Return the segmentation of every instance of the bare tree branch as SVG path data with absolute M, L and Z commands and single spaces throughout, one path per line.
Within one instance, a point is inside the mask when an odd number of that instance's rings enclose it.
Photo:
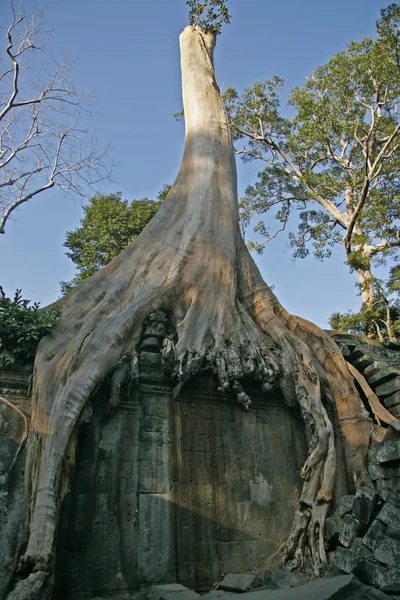
M 0 75 L 0 233 L 4 233 L 6 223 L 16 209 L 39 194 L 54 187 L 82 195 L 87 187 L 96 192 L 96 185 L 110 177 L 113 165 L 109 157 L 110 147 L 99 148 L 95 138 L 82 124 L 90 109 L 91 94 L 79 92 L 72 83 L 70 78 L 71 66 L 68 61 L 59 64 L 53 59 L 55 68 L 46 81 L 40 82 L 34 77 L 33 58 L 37 51 L 48 47 L 48 37 L 42 29 L 42 16 L 35 13 L 27 15 L 21 5 L 17 11 L 10 0 L 11 22 L 7 30 L 7 45 L 5 50 L 9 63 Z

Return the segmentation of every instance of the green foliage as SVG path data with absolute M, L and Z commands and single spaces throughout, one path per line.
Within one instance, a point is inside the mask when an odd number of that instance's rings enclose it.
M 84 216 L 81 220 L 81 225 L 77 229 L 67 232 L 64 246 L 68 248 L 67 256 L 75 263 L 78 273 L 70 282 L 61 282 L 61 290 L 63 294 L 87 279 L 117 256 L 129 243 L 139 235 L 155 214 L 168 192 L 171 186 L 165 185 L 159 194 L 156 202 L 146 198 L 129 202 L 123 199 L 121 193 L 109 194 L 98 194 L 91 198 L 84 208 Z
M 187 0 L 186 4 L 189 6 L 189 21 L 191 25 L 198 26 L 206 31 L 214 33 L 216 35 L 220 34 L 223 22 L 229 24 L 231 18 L 227 6 L 226 7 L 227 0 L 205 0 L 201 2 L 197 0 Z
M 256 230 L 259 241 L 250 245 L 261 252 L 266 243 L 279 232 L 290 227 L 289 240 L 295 257 L 305 257 L 312 251 L 318 259 L 328 258 L 335 247 L 344 247 L 350 269 L 367 269 L 396 258 L 400 244 L 400 119 L 399 115 L 400 95 L 399 42 L 400 5 L 392 4 L 381 12 L 376 39 L 366 38 L 360 42 L 353 42 L 310 76 L 303 87 L 295 87 L 290 94 L 291 118 L 283 116 L 280 101 L 284 80 L 276 76 L 263 82 L 257 82 L 241 94 L 231 87 L 226 90 L 224 99 L 235 141 L 245 144 L 237 150 L 244 161 L 259 161 L 264 165 L 254 185 L 248 187 L 241 201 L 241 220 L 246 229 L 255 217 L 263 217 L 264 226 L 257 220 Z
M 39 310 L 39 303 L 35 303 L 29 307 L 30 301 L 22 298 L 21 290 L 17 290 L 13 299 L 7 298 L 2 287 L 0 285 L 0 368 L 4 368 L 17 361 L 25 361 L 33 359 L 38 345 L 41 338 L 52 331 L 60 315 L 59 309 Z
M 400 276 L 399 264 L 392 268 L 387 283 L 375 278 L 373 282 L 375 293 L 375 300 L 373 304 L 369 305 L 363 304 L 360 310 L 356 312 L 348 311 L 344 313 L 337 312 L 332 314 L 329 321 L 332 329 L 347 331 L 351 333 L 362 333 L 380 341 L 388 340 L 393 341 L 400 339 L 400 291 L 399 274 Z
M 378 303 L 372 307 L 364 306 L 357 312 L 348 311 L 344 313 L 337 312 L 332 314 L 329 321 L 331 328 L 335 330 L 342 330 L 351 333 L 360 333 L 381 341 L 387 340 L 394 341 L 400 339 L 400 306 L 395 306 L 387 307 L 386 303 Z M 388 323 L 388 309 L 390 319 Z

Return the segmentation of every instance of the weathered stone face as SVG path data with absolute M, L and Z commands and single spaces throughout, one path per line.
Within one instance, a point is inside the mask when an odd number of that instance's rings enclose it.
M 65 501 L 58 540 L 57 589 L 75 592 L 86 590 L 101 595 L 113 590 L 136 589 L 140 584 L 178 581 L 193 588 L 207 588 L 224 573 L 249 570 L 276 552 L 289 533 L 301 488 L 299 473 L 307 452 L 302 421 L 299 413 L 284 406 L 279 396 L 258 392 L 252 395 L 254 403 L 250 411 L 245 412 L 230 398 L 225 399 L 217 392 L 218 384 L 214 377 L 204 376 L 186 385 L 178 400 L 173 400 L 171 386 L 168 382 L 146 380 L 107 417 L 104 410 L 107 403 L 105 387 L 92 402 L 94 411 L 90 422 L 80 425 L 75 470 Z
M 18 541 L 18 535 L 20 527 L 23 507 L 23 470 L 25 453 L 23 450 L 14 466 L 13 462 L 19 447 L 25 436 L 25 425 L 24 420 L 16 411 L 0 402 L 0 598 L 5 591 L 14 562 Z M 1 372 L 0 381 L 0 395 L 5 397 L 21 410 L 30 410 L 30 400 L 27 394 L 27 386 L 30 373 L 25 373 L 22 368 Z

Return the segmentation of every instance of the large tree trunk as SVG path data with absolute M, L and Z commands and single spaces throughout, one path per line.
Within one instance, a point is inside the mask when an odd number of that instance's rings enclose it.
M 258 380 L 265 392 L 278 385 L 288 405 L 300 404 L 309 443 L 309 454 L 303 469 L 304 485 L 299 509 L 287 547 L 286 560 L 291 567 L 302 566 L 308 555 L 317 570 L 324 563 L 323 528 L 328 507 L 334 493 L 339 496 L 358 485 L 370 485 L 366 464 L 366 453 L 371 437 L 381 433 L 363 408 L 352 378 L 337 346 L 325 333 L 312 324 L 288 314 L 264 282 L 242 239 L 239 229 L 235 162 L 229 127 L 214 72 L 212 57 L 215 38 L 189 25 L 181 35 L 182 77 L 186 131 L 184 155 L 178 176 L 167 198 L 154 218 L 140 236 L 106 267 L 60 300 L 62 316 L 55 331 L 41 342 L 35 362 L 33 393 L 33 410 L 26 473 L 26 515 L 21 558 L 9 597 L 14 599 L 46 598 L 51 593 L 54 545 L 65 473 L 65 458 L 81 413 L 94 390 L 110 372 L 114 373 L 113 393 L 117 394 L 121 381 L 117 366 L 124 357 L 136 372 L 138 344 L 144 319 L 155 310 L 163 310 L 175 326 L 176 336 L 170 340 L 169 350 L 175 366 L 176 394 L 188 379 L 202 368 L 210 368 L 218 375 L 222 390 L 232 389 L 243 407 L 251 406 L 244 382 L 248 376 Z

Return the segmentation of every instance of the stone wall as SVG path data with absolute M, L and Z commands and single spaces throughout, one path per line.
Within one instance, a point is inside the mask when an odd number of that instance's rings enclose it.
M 224 573 L 251 570 L 276 552 L 289 533 L 301 489 L 300 470 L 307 453 L 303 424 L 298 410 L 285 408 L 279 395 L 261 393 L 257 388 L 250 392 L 254 404 L 247 413 L 230 397 L 223 397 L 218 391 L 218 381 L 212 376 L 200 376 L 184 387 L 178 400 L 173 400 L 171 384 L 155 364 L 142 369 L 141 383 L 124 396 L 115 409 L 110 409 L 109 383 L 105 383 L 92 400 L 78 431 L 76 450 L 69 458 L 72 465 L 69 487 L 63 502 L 61 523 L 58 537 L 55 598 L 100 596 L 134 590 L 143 585 L 158 582 L 179 582 L 198 589 L 207 589 Z M 16 412 L 0 404 L 0 529 L 1 533 L 0 566 L 0 594 L 9 578 L 16 549 L 23 505 L 23 477 L 24 451 L 9 473 L 16 450 L 24 436 L 24 421 Z M 0 394 L 28 414 L 30 401 L 27 391 L 30 372 L 28 367 L 0 373 Z
M 25 453 L 23 449 L 17 461 L 13 464 L 18 449 L 25 436 L 25 423 L 23 418 L 13 409 L 0 402 L 0 598 L 4 592 L 13 566 L 13 561 L 17 549 L 19 528 L 21 519 L 23 504 L 23 485 Z M 29 412 L 30 408 L 30 399 L 28 395 L 28 384 L 30 376 L 31 364 L 25 367 L 19 366 L 0 372 L 0 395 L 10 401 L 22 411 Z
M 179 582 L 198 589 L 208 589 L 222 573 L 249 570 L 260 564 L 276 552 L 289 533 L 301 488 L 299 473 L 307 452 L 302 421 L 299 413 L 284 406 L 279 396 L 252 393 L 253 407 L 246 413 L 230 398 L 222 398 L 217 390 L 217 381 L 212 377 L 199 377 L 184 388 L 178 401 L 172 400 L 172 390 L 167 381 L 143 381 L 111 414 L 107 415 L 107 387 L 100 390 L 93 402 L 93 416 L 80 427 L 74 474 L 64 504 L 58 543 L 57 583 L 58 597 L 70 594 L 89 597 L 137 589 L 140 585 L 156 582 Z

